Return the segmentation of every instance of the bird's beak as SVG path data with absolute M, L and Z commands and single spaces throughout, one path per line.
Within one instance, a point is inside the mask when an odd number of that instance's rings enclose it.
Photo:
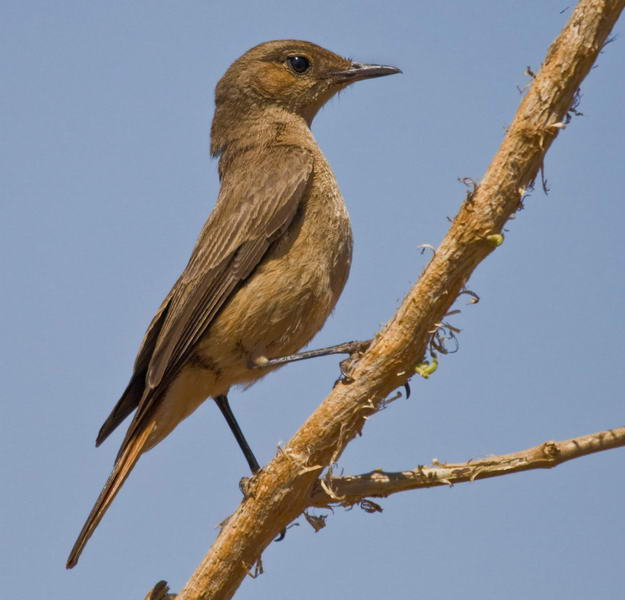
M 328 75 L 338 83 L 349 83 L 366 79 L 380 77 L 399 73 L 403 73 L 399 68 L 391 66 L 372 64 L 364 64 L 354 62 L 347 70 L 332 72 Z

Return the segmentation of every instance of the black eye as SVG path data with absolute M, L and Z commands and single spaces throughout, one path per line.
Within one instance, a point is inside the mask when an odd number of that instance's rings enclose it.
M 291 56 L 287 58 L 287 62 L 296 73 L 303 73 L 309 69 L 310 65 L 310 61 L 306 57 L 300 56 Z

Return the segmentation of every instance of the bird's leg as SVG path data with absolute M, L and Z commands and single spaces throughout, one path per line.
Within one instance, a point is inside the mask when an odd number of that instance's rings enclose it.
M 237 441 L 248 463 L 253 475 L 254 475 L 260 470 L 260 466 L 257 460 L 245 438 L 230 407 L 227 395 L 214 396 L 214 400 L 221 411 Z M 286 527 L 279 534 L 275 541 L 282 541 L 286 534 Z M 242 485 L 241 488 L 245 496 L 245 485 Z
M 259 357 L 252 363 L 252 368 L 262 368 L 283 365 L 289 363 L 307 359 L 335 354 L 347 354 L 351 355 L 366 350 L 373 340 L 366 340 L 364 341 L 352 341 L 337 345 L 314 350 L 306 351 L 286 356 L 273 358 L 268 358 L 264 356 Z
M 241 449 L 253 474 L 257 473 L 260 469 L 260 466 L 244 436 L 230 407 L 227 396 L 225 394 L 214 397 L 214 400 L 221 411 Z
M 337 345 L 275 358 L 268 358 L 264 356 L 258 357 L 252 364 L 252 368 L 260 368 L 278 366 L 306 359 L 335 354 L 348 354 L 349 356 L 340 363 L 341 376 L 335 384 L 340 382 L 347 383 L 351 382 L 349 372 L 358 354 L 364 352 L 371 344 L 372 340 L 366 340 L 362 341 L 352 341 Z M 407 399 L 410 395 L 410 387 L 408 381 L 404 385 Z

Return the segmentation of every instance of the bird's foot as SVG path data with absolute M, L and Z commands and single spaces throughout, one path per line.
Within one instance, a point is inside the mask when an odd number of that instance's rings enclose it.
M 255 496 L 255 491 L 257 479 L 257 476 L 260 470 L 247 477 L 242 477 L 239 481 L 239 488 L 243 496 L 244 501 Z
M 340 377 L 335 381 L 334 386 L 338 385 L 340 383 L 346 385 L 353 383 L 354 379 L 350 374 L 356 364 L 360 359 L 362 355 L 368 348 L 373 340 L 367 340 L 360 342 L 348 342 L 342 346 L 348 347 L 349 352 L 349 356 L 339 363 Z
M 243 496 L 243 500 L 244 502 L 249 499 L 254 497 L 255 493 L 255 485 L 257 480 L 257 476 L 260 471 L 258 471 L 249 477 L 242 477 L 239 482 L 239 488 Z M 280 542 L 285 538 L 286 534 L 286 527 L 280 531 L 278 536 L 274 540 L 274 542 Z

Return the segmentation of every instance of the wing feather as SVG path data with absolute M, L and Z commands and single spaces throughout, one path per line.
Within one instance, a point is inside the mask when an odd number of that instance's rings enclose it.
M 241 156 L 241 168 L 230 168 L 223 179 L 221 190 L 215 208 L 204 225 L 187 266 L 168 296 L 169 300 L 162 308 L 158 334 L 147 363 L 143 347 L 140 352 L 141 361 L 137 361 L 145 370 L 145 388 L 137 410 L 120 449 L 121 453 L 161 400 L 163 393 L 223 305 L 240 284 L 251 275 L 272 243 L 286 230 L 296 213 L 310 179 L 313 166 L 313 156 L 305 149 L 289 146 L 278 146 L 255 156 L 254 169 L 249 166 L 251 157 Z

